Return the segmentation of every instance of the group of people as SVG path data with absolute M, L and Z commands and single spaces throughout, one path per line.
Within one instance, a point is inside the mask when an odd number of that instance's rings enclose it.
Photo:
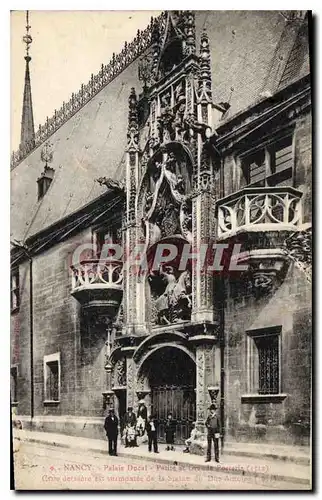
M 137 447 L 137 436 L 143 436 L 146 430 L 148 438 L 148 448 L 149 452 L 158 453 L 158 421 L 154 415 L 150 415 L 146 419 L 147 411 L 145 413 L 144 409 L 139 410 L 138 416 L 135 415 L 132 407 L 129 407 L 124 417 L 124 427 L 123 436 L 125 443 L 125 447 Z M 212 443 L 214 446 L 215 461 L 219 463 L 219 440 L 221 433 L 221 427 L 219 418 L 217 414 L 217 409 L 215 405 L 209 406 L 209 414 L 206 420 L 205 425 L 207 432 L 207 453 L 206 462 L 211 461 L 211 455 Z M 119 424 L 118 418 L 115 414 L 114 409 L 110 409 L 108 415 L 105 420 L 104 426 L 108 440 L 108 447 L 109 455 L 117 456 L 117 443 Z M 166 451 L 174 450 L 176 424 L 171 413 L 169 413 L 165 424 L 165 429 Z M 200 435 L 196 428 L 196 424 L 194 422 L 190 437 L 185 441 L 186 447 L 183 451 L 189 454 L 191 445 Z

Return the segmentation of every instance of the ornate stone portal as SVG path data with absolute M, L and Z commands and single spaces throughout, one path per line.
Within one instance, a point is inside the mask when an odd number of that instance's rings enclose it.
M 200 266 L 200 245 L 209 243 L 213 229 L 213 161 L 208 141 L 212 133 L 212 103 L 209 43 L 206 33 L 202 34 L 199 56 L 196 55 L 194 15 L 191 11 L 168 12 L 165 32 L 162 38 L 156 22 L 153 29 L 151 50 L 141 62 L 139 75 L 144 84 L 144 93 L 138 98 L 133 88 L 129 98 L 129 118 L 126 155 L 126 215 L 124 223 L 125 256 L 135 253 L 138 247 L 146 265 L 144 269 L 124 264 L 123 325 L 122 334 L 117 337 L 119 358 L 113 366 L 113 384 L 119 388 L 118 395 L 126 385 L 126 406 L 133 406 L 136 412 L 140 399 L 145 399 L 148 409 L 164 418 L 163 412 L 171 409 L 165 402 L 166 409 L 160 407 L 163 391 L 169 396 L 163 401 L 189 401 L 193 411 L 185 431 L 189 437 L 193 417 L 197 420 L 198 429 L 202 432 L 210 399 L 207 387 L 217 384 L 220 366 L 215 366 L 216 353 L 218 349 L 220 322 L 213 300 L 213 276 Z M 177 351 L 184 351 L 190 360 L 186 365 L 193 366 L 194 382 L 184 389 L 185 374 L 175 382 L 175 369 L 161 363 L 164 350 L 176 356 Z M 168 371 L 165 387 L 159 384 L 158 389 L 152 375 L 144 378 L 139 368 L 152 351 L 156 365 L 160 363 L 164 371 Z M 174 246 L 177 251 L 160 266 L 153 265 L 162 243 Z M 182 268 L 180 261 L 184 247 L 189 255 Z M 147 119 L 146 124 L 140 122 L 143 116 Z M 154 390 L 150 385 L 152 376 L 154 383 Z

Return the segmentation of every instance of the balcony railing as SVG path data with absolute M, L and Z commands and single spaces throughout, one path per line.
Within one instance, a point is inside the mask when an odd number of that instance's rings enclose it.
M 222 199 L 216 203 L 216 207 L 218 219 L 218 237 L 225 238 L 244 231 L 262 231 L 285 229 L 295 230 L 302 222 L 302 204 L 301 199 L 302 193 L 294 188 L 277 186 L 278 187 L 257 187 L 245 188 Z
M 81 261 L 78 266 L 72 266 L 72 289 L 74 290 L 88 288 L 94 289 L 95 288 L 110 288 L 121 289 L 123 277 L 122 274 L 123 263 L 121 261 L 111 260 L 100 261 L 99 259 L 89 259 L 91 260 Z

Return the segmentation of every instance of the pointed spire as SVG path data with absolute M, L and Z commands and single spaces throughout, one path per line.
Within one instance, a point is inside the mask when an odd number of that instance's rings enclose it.
M 199 99 L 203 101 L 210 102 L 212 97 L 211 84 L 211 77 L 210 54 L 209 39 L 206 31 L 204 30 L 201 36 L 200 50 L 199 63 L 200 67 L 199 82 Z
M 22 110 L 21 131 L 20 149 L 26 149 L 30 150 L 35 144 L 35 139 L 34 124 L 31 89 L 30 74 L 29 65 L 31 58 L 29 55 L 29 47 L 32 42 L 32 38 L 29 32 L 31 26 L 29 24 L 29 11 L 26 11 L 26 33 L 23 38 L 23 40 L 26 45 L 26 55 L 24 58 L 26 62 L 24 87 L 23 104 Z

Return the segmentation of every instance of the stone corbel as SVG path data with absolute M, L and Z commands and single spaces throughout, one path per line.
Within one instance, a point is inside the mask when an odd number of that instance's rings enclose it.
M 219 385 L 217 383 L 216 385 L 210 386 L 208 386 L 208 392 L 211 400 L 211 404 L 213 404 L 217 405 L 217 400 L 220 389 Z
M 251 252 L 248 258 L 250 285 L 253 293 L 257 299 L 272 294 L 284 279 L 287 267 L 287 258 L 279 252 L 275 252 L 275 255 L 267 250 L 268 251 L 260 250 Z
M 111 390 L 107 390 L 109 391 L 105 391 L 102 393 L 103 397 L 103 408 L 104 410 L 114 408 L 114 392 Z
M 144 400 L 146 396 L 150 394 L 152 392 L 149 390 L 139 390 L 137 391 L 136 392 L 137 396 L 139 401 Z

